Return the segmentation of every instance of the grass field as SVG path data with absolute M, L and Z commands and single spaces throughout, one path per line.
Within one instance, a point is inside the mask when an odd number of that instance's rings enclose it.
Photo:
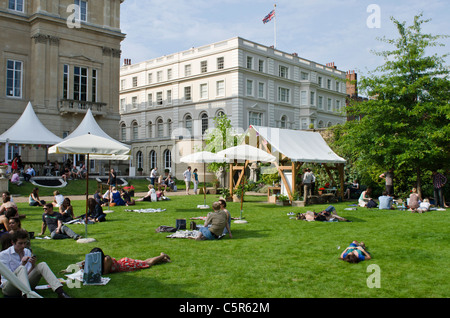
M 291 219 L 287 212 L 321 211 L 329 205 L 316 205 L 303 208 L 283 207 L 265 203 L 265 196 L 245 196 L 244 215 L 248 224 L 231 224 L 233 239 L 227 237 L 218 241 L 199 241 L 165 238 L 170 233 L 156 233 L 155 229 L 161 225 L 175 226 L 176 218 L 186 218 L 188 226 L 191 217 L 206 216 L 207 210 L 196 209 L 198 204 L 203 204 L 203 196 L 172 196 L 170 201 L 152 203 L 140 202 L 132 208 L 164 208 L 166 212 L 148 213 L 125 212 L 126 207 L 113 207 L 114 212 L 107 215 L 107 222 L 88 225 L 89 237 L 97 239 L 96 243 L 80 244 L 73 240 L 31 240 L 32 248 L 39 261 L 46 261 L 55 273 L 80 260 L 94 247 L 101 247 L 105 253 L 117 258 L 126 257 L 144 259 L 164 252 L 171 256 L 172 263 L 158 265 L 148 269 L 134 272 L 110 274 L 111 281 L 105 286 L 84 286 L 80 288 L 66 289 L 71 296 L 79 298 L 300 298 L 351 298 L 355 297 L 370 298 L 446 298 L 450 296 L 449 270 L 450 252 L 450 211 L 434 211 L 423 214 L 414 214 L 404 211 L 384 211 L 359 208 L 355 211 L 344 210 L 351 202 L 334 204 L 339 215 L 347 218 L 353 222 L 310 222 Z M 349 264 L 338 259 L 340 254 L 352 240 L 364 241 L 372 255 L 373 259 L 357 264 Z M 19 212 L 27 216 L 22 225 L 27 231 L 40 232 L 42 209 L 19 202 Z M 367 282 L 372 273 L 367 267 L 372 264 L 379 266 L 380 288 L 369 288 Z M 85 201 L 73 201 L 76 216 L 84 213 Z M 240 203 L 227 203 L 233 217 L 239 217 Z M 84 225 L 69 225 L 76 232 L 84 236 Z M 50 290 L 38 292 L 45 297 L 56 297 Z M 207 202 L 210 206 L 219 196 L 207 195 Z

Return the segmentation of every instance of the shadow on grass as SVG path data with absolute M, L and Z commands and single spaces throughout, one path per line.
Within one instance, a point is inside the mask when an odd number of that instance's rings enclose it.
M 235 229 L 231 226 L 231 232 L 233 236 L 234 237 L 230 240 L 238 240 L 252 238 L 262 238 L 270 236 L 264 232 L 270 232 L 270 230 L 257 230 L 239 229 Z M 224 239 L 229 240 L 228 236 Z

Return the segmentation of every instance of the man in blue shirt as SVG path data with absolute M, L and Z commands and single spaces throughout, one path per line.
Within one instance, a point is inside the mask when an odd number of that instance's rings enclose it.
M 393 201 L 393 197 L 389 196 L 386 191 L 384 191 L 382 196 L 379 197 L 379 209 L 383 209 L 388 210 L 393 209 L 392 207 Z

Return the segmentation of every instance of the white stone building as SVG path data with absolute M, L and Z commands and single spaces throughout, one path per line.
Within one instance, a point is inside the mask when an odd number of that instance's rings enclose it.
M 127 59 L 120 73 L 120 140 L 132 144 L 133 158 L 132 166 L 142 169 L 147 176 L 153 166 L 158 166 L 159 171 L 170 168 L 174 176 L 181 177 L 186 165 L 174 165 L 175 155 L 185 155 L 175 148 L 181 140 L 201 140 L 204 131 L 214 125 L 213 119 L 221 112 L 226 114 L 235 128 L 245 131 L 250 124 L 264 126 L 297 129 L 321 128 L 345 122 L 346 72 L 338 70 L 333 63 L 324 65 L 300 58 L 296 53 L 290 54 L 238 37 L 180 52 L 135 64 L 131 64 Z

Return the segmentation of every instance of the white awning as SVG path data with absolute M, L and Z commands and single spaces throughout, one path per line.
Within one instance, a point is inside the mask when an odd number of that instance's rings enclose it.
M 257 136 L 262 137 L 266 142 L 272 146 L 272 152 L 277 151 L 293 161 L 299 162 L 322 163 L 344 163 L 347 161 L 332 151 L 319 132 L 284 129 L 258 126 L 250 126 L 248 131 L 250 135 L 250 144 L 255 146 Z

